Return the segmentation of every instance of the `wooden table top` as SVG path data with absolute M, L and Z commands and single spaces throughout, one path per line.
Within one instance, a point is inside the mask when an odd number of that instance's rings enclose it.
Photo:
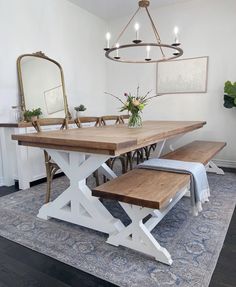
M 127 125 L 114 125 L 99 127 L 91 127 L 52 131 L 47 131 L 38 133 L 26 134 L 12 135 L 12 140 L 18 140 L 19 145 L 47 148 L 62 150 L 78 151 L 92 153 L 113 155 L 117 155 L 143 147 L 157 142 L 166 139 L 182 134 L 201 128 L 207 123 L 203 121 L 144 121 L 142 127 L 132 129 L 127 127 Z

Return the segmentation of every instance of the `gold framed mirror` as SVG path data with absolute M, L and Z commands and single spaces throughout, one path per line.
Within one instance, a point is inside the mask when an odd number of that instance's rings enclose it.
M 21 106 L 22 113 L 24 114 L 26 110 L 31 110 L 40 108 L 42 112 L 42 118 L 66 118 L 70 119 L 71 117 L 68 107 L 63 70 L 60 64 L 56 61 L 48 57 L 43 52 L 37 52 L 32 54 L 24 54 L 18 57 L 17 62 L 17 67 L 19 86 Z

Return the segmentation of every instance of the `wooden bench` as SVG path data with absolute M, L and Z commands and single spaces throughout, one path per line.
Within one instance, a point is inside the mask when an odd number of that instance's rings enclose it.
M 132 221 L 131 224 L 110 235 L 107 242 L 115 246 L 122 245 L 147 254 L 153 256 L 157 260 L 166 264 L 171 264 L 172 260 L 168 251 L 164 248 L 160 246 L 150 232 L 179 200 L 189 191 L 190 176 L 186 174 L 143 169 L 135 169 L 102 185 L 93 189 L 92 194 L 94 196 L 116 200 L 118 200 L 120 204 Z M 222 142 L 195 141 L 163 156 L 162 158 L 195 162 L 200 162 L 207 167 L 211 160 L 226 144 Z M 151 217 L 143 224 L 143 219 L 151 214 Z

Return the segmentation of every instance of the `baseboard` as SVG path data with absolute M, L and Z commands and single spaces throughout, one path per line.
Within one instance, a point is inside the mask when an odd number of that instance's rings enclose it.
M 217 166 L 222 167 L 232 168 L 236 169 L 236 161 L 223 160 L 219 159 L 214 159 L 213 161 Z

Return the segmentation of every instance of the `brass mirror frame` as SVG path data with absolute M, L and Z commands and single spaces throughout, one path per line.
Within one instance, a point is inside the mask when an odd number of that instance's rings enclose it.
M 23 112 L 23 114 L 26 110 L 25 101 L 24 89 L 23 85 L 22 72 L 21 65 L 21 61 L 24 57 L 29 56 L 44 59 L 49 61 L 55 64 L 59 67 L 60 71 L 62 86 L 63 96 L 64 100 L 65 118 L 70 119 L 72 118 L 68 107 L 67 97 L 65 89 L 65 83 L 63 70 L 60 64 L 56 61 L 48 57 L 41 51 L 38 52 L 30 54 L 24 54 L 20 55 L 17 59 L 17 66 L 18 80 L 20 95 L 21 104 L 20 105 Z

